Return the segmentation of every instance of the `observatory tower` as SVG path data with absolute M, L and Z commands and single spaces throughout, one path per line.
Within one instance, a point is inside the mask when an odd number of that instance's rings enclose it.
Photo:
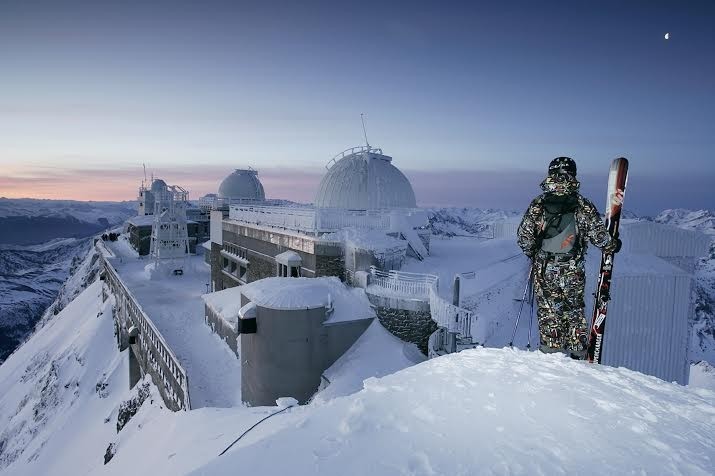
M 188 204 L 188 191 L 178 186 L 169 186 L 162 180 L 156 180 L 152 183 L 151 192 L 154 198 L 154 222 L 152 228 L 150 251 L 151 256 L 158 260 L 166 258 L 181 258 L 189 254 L 189 242 L 187 226 L 186 211 Z

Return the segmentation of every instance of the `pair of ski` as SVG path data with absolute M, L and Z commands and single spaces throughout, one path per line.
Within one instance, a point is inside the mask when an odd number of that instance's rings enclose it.
M 586 351 L 585 360 L 592 362 L 601 363 L 603 348 L 603 339 L 610 296 L 610 289 L 614 260 L 614 252 L 603 252 L 600 265 L 593 314 L 591 321 L 590 330 Z M 628 160 L 622 157 L 613 160 L 610 167 L 605 214 L 605 223 L 611 237 L 618 238 L 619 227 L 628 174 Z M 522 308 L 527 296 L 526 288 L 522 301 Z M 529 284 L 532 278 L 530 270 Z M 516 329 L 512 338 L 512 345 Z M 522 313 L 520 308 L 519 317 Z

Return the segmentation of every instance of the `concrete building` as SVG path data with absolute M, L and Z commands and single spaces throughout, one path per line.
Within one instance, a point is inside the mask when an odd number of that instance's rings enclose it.
M 322 373 L 350 348 L 371 323 L 375 315 L 365 294 L 359 289 L 350 288 L 335 277 L 311 279 L 305 278 L 268 278 L 243 286 L 204 295 L 207 322 L 226 342 L 241 360 L 241 391 L 243 401 L 251 406 L 274 405 L 278 397 L 293 396 L 301 403 L 307 403 L 320 386 Z

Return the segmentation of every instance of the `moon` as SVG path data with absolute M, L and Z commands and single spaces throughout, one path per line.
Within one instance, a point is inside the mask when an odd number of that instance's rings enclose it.
M 668 33 L 665 33 L 664 38 L 665 40 L 669 40 L 670 35 L 669 31 Z

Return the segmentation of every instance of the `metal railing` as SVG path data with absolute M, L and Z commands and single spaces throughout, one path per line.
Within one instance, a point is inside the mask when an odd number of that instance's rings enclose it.
M 390 217 L 390 211 L 374 210 L 368 210 L 364 211 L 354 210 L 319 208 L 241 205 L 231 205 L 229 209 L 229 219 L 245 223 L 282 229 L 304 233 L 313 234 L 334 232 L 346 228 L 389 230 L 391 225 Z
M 473 312 L 452 304 L 440 296 L 438 290 L 439 279 L 435 275 L 394 271 L 385 272 L 378 270 L 373 266 L 370 270 L 370 276 L 368 288 L 374 286 L 382 290 L 380 294 L 411 299 L 419 299 L 429 302 L 431 318 L 440 327 L 466 338 L 471 338 L 471 324 Z
M 393 271 L 386 272 L 378 270 L 373 265 L 370 269 L 370 278 L 369 285 L 377 287 L 388 292 L 387 294 L 413 299 L 429 300 L 432 289 L 438 288 L 438 277 L 434 275 Z
M 381 148 L 375 148 L 364 146 L 357 146 L 345 150 L 335 156 L 326 164 L 325 168 L 329 170 L 335 163 L 344 157 L 358 153 L 364 153 L 362 152 L 373 153 L 383 155 L 383 152 Z
M 150 368 L 143 369 L 152 375 L 167 406 L 174 410 L 186 410 L 190 409 L 188 378 L 186 371 L 161 334 L 124 283 L 116 270 L 105 257 L 112 254 L 101 241 L 97 241 L 97 246 L 109 289 L 115 296 L 121 312 L 125 317 L 130 319 L 133 325 L 140 330 L 139 341 L 141 349 L 146 357 L 144 364 Z

